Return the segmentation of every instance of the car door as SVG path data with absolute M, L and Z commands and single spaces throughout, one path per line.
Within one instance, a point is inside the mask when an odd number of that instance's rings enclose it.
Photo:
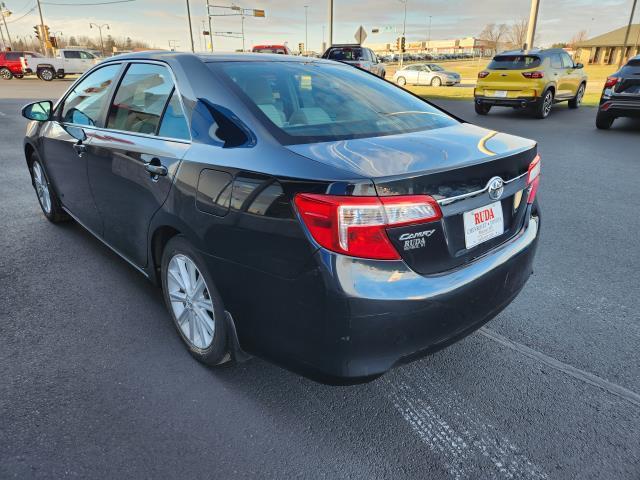
M 152 217 L 165 201 L 180 161 L 190 146 L 190 132 L 184 113 L 181 98 L 175 86 L 172 74 L 166 65 L 157 63 L 136 62 L 129 65 L 114 95 L 104 128 L 94 136 L 88 150 L 88 176 L 96 204 L 104 223 L 104 239 L 121 254 L 139 267 L 147 264 L 147 241 L 148 227 Z
M 82 223 L 97 234 L 102 233 L 102 223 L 91 192 L 87 176 L 87 157 L 82 151 L 91 141 L 91 135 L 99 127 L 117 76 L 121 68 L 121 64 L 112 64 L 97 69 L 85 77 L 71 89 L 57 107 L 52 120 L 43 126 L 41 151 L 50 179 L 64 206 Z M 79 140 L 68 132 L 75 128 L 82 128 L 87 136 L 82 148 L 78 147 Z
M 80 51 L 72 50 L 66 50 L 62 52 L 63 63 L 63 67 L 65 72 L 70 73 L 82 72 L 86 70 L 81 69 L 82 62 L 80 54 Z
M 561 56 L 565 73 L 565 80 L 568 89 L 571 96 L 576 96 L 578 88 L 582 80 L 582 75 L 579 69 L 575 68 L 573 59 L 566 53 L 562 53 Z
M 79 54 L 80 56 L 78 68 L 80 69 L 75 73 L 82 73 L 90 69 L 96 62 L 96 58 L 91 53 L 84 51 L 80 51 Z
M 567 69 L 564 67 L 561 55 L 559 53 L 555 53 L 550 56 L 550 64 L 553 74 L 553 79 L 556 84 L 556 98 L 565 98 L 570 95 L 571 91 L 570 79 L 567 73 Z
M 421 65 L 420 67 L 419 65 L 418 79 L 419 77 L 418 83 L 422 85 L 425 85 L 430 84 L 432 76 L 431 68 L 427 65 Z

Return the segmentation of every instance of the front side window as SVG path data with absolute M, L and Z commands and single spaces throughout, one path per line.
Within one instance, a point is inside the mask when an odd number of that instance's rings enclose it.
M 62 122 L 90 126 L 96 125 L 101 112 L 108 101 L 108 93 L 113 82 L 121 66 L 117 64 L 103 67 L 93 72 L 84 79 L 77 85 L 73 89 L 64 102 L 61 115 Z
M 231 62 L 227 63 L 209 63 L 210 68 L 220 72 L 230 86 L 256 113 L 283 144 L 305 143 L 377 136 L 427 130 L 453 125 L 458 122 L 429 104 L 386 82 L 360 70 L 345 66 L 320 63 L 276 62 Z
M 552 68 L 556 68 L 560 69 L 563 68 L 562 59 L 560 55 L 558 54 L 553 54 L 550 59 L 550 63 Z
M 574 68 L 574 63 L 570 56 L 567 54 L 565 53 L 561 55 L 564 68 Z
M 87 52 L 81 51 L 79 52 L 78 52 L 81 59 L 95 59 L 95 57 L 91 54 Z
M 155 134 L 160 124 L 160 120 L 173 89 L 173 82 L 168 68 L 160 65 L 150 64 L 131 64 L 119 86 L 109 113 L 107 123 L 107 128 L 112 129 L 147 134 Z

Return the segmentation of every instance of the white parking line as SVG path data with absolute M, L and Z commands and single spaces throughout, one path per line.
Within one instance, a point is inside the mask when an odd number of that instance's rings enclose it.
M 449 386 L 438 384 L 427 377 L 412 378 L 398 371 L 397 377 L 405 376 L 389 381 L 389 395 L 394 406 L 419 437 L 443 462 L 446 469 L 454 480 L 477 479 L 478 468 L 484 470 L 488 467 L 491 473 L 486 478 L 537 480 L 547 479 L 548 475 L 543 470 L 528 459 L 519 448 L 490 424 L 484 422 L 478 412 L 468 406 L 460 394 Z M 478 463 L 489 464 L 486 468 Z M 438 398 L 433 398 L 436 391 Z
M 518 352 L 528 357 L 541 362 L 548 366 L 584 382 L 602 389 L 637 406 L 640 406 L 640 395 L 619 385 L 610 382 L 598 376 L 567 364 L 546 355 L 522 344 L 513 341 L 487 328 L 481 328 L 478 333 L 500 344 Z

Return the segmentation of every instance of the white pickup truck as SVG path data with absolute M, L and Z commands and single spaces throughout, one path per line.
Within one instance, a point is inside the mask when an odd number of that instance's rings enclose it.
M 31 58 L 22 57 L 23 71 L 28 74 L 35 73 L 41 80 L 50 81 L 56 78 L 63 78 L 68 74 L 82 74 L 96 64 L 99 60 L 96 56 L 87 50 L 70 48 L 60 49 L 57 56 L 52 58 L 43 57 L 39 58 L 29 57 Z

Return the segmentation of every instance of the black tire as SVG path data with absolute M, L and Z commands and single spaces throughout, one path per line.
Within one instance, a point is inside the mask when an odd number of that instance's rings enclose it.
M 396 78 L 396 83 L 401 86 L 405 86 L 406 85 L 406 81 L 405 77 L 401 77 L 403 76 Z
M 11 80 L 13 77 L 14 76 L 12 72 L 6 67 L 2 67 L 1 69 L 0 67 L 0 78 L 2 78 L 4 80 Z
M 44 81 L 51 81 L 55 79 L 56 78 L 56 74 L 54 70 L 50 68 L 42 68 L 37 71 L 37 74 L 38 78 Z
M 534 115 L 536 118 L 543 119 L 547 118 L 550 113 L 553 103 L 554 96 L 552 90 L 546 90 L 541 97 L 538 102 L 534 105 L 533 110 Z
M 162 288 L 166 306 L 173 320 L 174 325 L 185 345 L 193 357 L 202 363 L 211 366 L 215 366 L 227 362 L 230 358 L 228 344 L 228 331 L 224 306 L 220 296 L 201 256 L 181 234 L 172 238 L 165 247 L 162 254 L 161 269 Z M 207 348 L 198 348 L 185 336 L 176 317 L 169 297 L 168 280 L 169 262 L 175 255 L 183 255 L 192 261 L 200 274 L 204 277 L 207 294 L 213 305 L 213 313 L 214 331 L 212 340 Z
M 615 117 L 609 114 L 599 111 L 598 112 L 596 118 L 596 128 L 605 130 L 610 129 L 615 119 Z
M 66 75 L 65 73 L 58 73 L 57 76 L 58 79 L 64 79 Z
M 438 87 L 442 85 L 442 81 L 440 77 L 436 76 L 434 77 L 433 77 L 430 84 L 432 85 L 430 86 Z
M 474 103 L 475 108 L 475 112 L 479 115 L 486 115 L 490 112 L 491 108 L 491 105 L 484 104 L 475 102 L 477 103 Z
M 24 75 L 22 74 L 18 74 L 14 75 L 14 78 L 19 79 L 23 79 L 24 77 Z
M 568 101 L 568 107 L 571 109 L 576 109 L 580 107 L 585 92 L 586 86 L 583 82 L 579 87 L 578 92 L 577 90 L 576 96 Z
M 35 189 L 39 204 L 46 218 L 53 223 L 59 223 L 68 221 L 72 218 L 62 209 L 61 203 L 49 180 L 48 174 L 44 165 L 36 153 L 35 152 L 30 156 L 29 169 L 32 181 L 32 185 Z M 39 188 L 35 172 L 37 169 L 36 165 L 39 165 L 43 178 L 46 183 L 48 195 L 50 200 L 50 208 L 47 209 L 39 193 Z

